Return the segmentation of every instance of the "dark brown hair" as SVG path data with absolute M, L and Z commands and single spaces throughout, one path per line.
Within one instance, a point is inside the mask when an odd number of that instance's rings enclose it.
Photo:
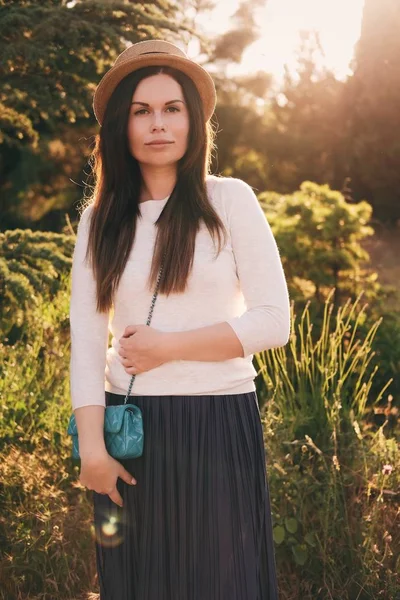
M 161 72 L 170 75 L 180 84 L 189 112 L 189 130 L 187 152 L 178 162 L 176 184 L 156 223 L 157 232 L 151 269 L 148 281 L 148 291 L 154 291 L 162 259 L 165 253 L 165 262 L 158 293 L 184 292 L 193 263 L 196 235 L 202 219 L 214 240 L 217 233 L 221 251 L 221 233 L 226 234 L 225 226 L 207 197 L 206 176 L 209 172 L 214 144 L 214 132 L 210 121 L 205 122 L 202 103 L 196 87 L 190 78 L 180 71 L 169 67 L 152 66 L 139 69 L 125 77 L 116 88 L 108 102 L 100 132 L 95 139 L 95 146 L 89 161 L 94 179 L 94 185 L 89 204 L 93 204 L 89 230 L 86 258 L 90 258 L 97 289 L 97 310 L 104 313 L 111 309 L 115 292 L 129 256 L 135 236 L 137 219 L 140 214 L 140 196 L 142 180 L 138 161 L 131 155 L 128 144 L 127 129 L 132 97 L 137 86 L 142 79 Z

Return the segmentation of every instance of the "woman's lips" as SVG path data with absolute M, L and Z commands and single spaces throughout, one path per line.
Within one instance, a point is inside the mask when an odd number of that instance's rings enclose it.
M 149 143 L 148 146 L 154 148 L 163 148 L 172 144 L 174 142 L 152 142 L 154 143 Z

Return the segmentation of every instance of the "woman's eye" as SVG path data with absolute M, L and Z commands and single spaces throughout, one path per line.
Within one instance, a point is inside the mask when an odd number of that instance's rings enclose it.
M 141 114 L 145 111 L 147 111 L 147 109 L 141 109 L 137 111 L 133 114 L 137 115 Z M 172 109 L 174 110 L 172 111 L 178 111 L 179 113 L 179 108 L 178 108 L 174 106 L 170 106 L 172 107 L 168 107 L 167 110 Z

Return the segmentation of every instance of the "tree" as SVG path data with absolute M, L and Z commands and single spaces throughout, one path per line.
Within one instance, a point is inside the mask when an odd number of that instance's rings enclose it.
M 291 73 L 286 66 L 283 88 L 272 100 L 268 115 L 266 111 L 263 151 L 268 158 L 270 179 L 268 185 L 269 189 L 287 193 L 297 189 L 302 181 L 309 180 L 321 183 L 328 183 L 340 190 L 344 179 L 338 158 L 344 131 L 341 100 L 345 84 L 337 79 L 326 67 L 317 65 L 323 61 L 323 54 L 318 35 L 303 31 L 298 54 L 296 73 Z
M 387 222 L 393 222 L 400 219 L 400 111 L 400 72 L 399 68 L 400 50 L 400 38 L 398 34 L 400 26 L 400 3 L 396 0 L 366 0 L 364 10 L 361 34 L 357 47 L 353 66 L 354 74 L 347 84 L 346 99 L 349 127 L 347 153 L 348 174 L 352 177 L 354 194 L 357 198 L 368 197 L 374 209 L 374 217 Z
M 186 27 L 183 15 L 177 20 L 177 5 L 171 0 L 155 0 L 151 2 L 76 0 L 69 2 L 62 0 L 0 0 L 0 183 L 0 209 L 3 229 L 26 225 L 27 216 L 20 204 L 32 204 L 32 198 L 27 198 L 27 189 L 33 188 L 42 200 L 41 214 L 53 206 L 64 209 L 63 192 L 70 184 L 68 176 L 78 174 L 63 169 L 62 155 L 54 151 L 54 142 L 68 156 L 68 143 L 72 144 L 69 154 L 75 158 L 78 138 L 93 134 L 96 123 L 91 107 L 94 90 L 101 77 L 130 42 L 135 42 L 148 37 L 177 38 Z M 72 130 L 76 139 L 66 139 Z
M 231 27 L 208 44 L 208 56 L 204 66 L 211 67 L 217 90 L 218 102 L 216 109 L 216 120 L 218 125 L 217 154 L 212 165 L 214 170 L 245 179 L 258 189 L 265 189 L 268 179 L 268 170 L 265 154 L 261 148 L 265 130 L 263 123 L 263 111 L 259 102 L 265 100 L 271 89 L 272 77 L 269 73 L 261 70 L 255 73 L 228 76 L 227 69 L 229 65 L 241 62 L 244 51 L 260 37 L 261 28 L 256 15 L 257 8 L 266 4 L 264 0 L 248 0 L 242 2 L 231 18 Z

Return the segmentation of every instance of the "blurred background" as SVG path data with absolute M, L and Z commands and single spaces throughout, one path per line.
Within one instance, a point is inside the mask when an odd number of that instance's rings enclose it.
M 219 100 L 213 120 L 217 133 L 212 172 L 243 179 L 253 187 L 278 242 L 292 303 L 292 336 L 286 347 L 262 352 L 253 358 L 258 371 L 256 382 L 265 435 L 281 600 L 400 600 L 399 446 L 400 338 L 400 0 L 162 0 L 147 2 L 92 0 L 0 0 L 0 600 L 97 599 L 90 493 L 77 483 L 78 467 L 70 458 L 71 444 L 65 432 L 69 415 L 69 277 L 76 229 L 90 174 L 89 159 L 99 127 L 91 109 L 94 89 L 104 73 L 130 43 L 157 37 L 176 43 L 213 75 Z M 118 543 L 118 532 L 109 526 L 110 543 Z

